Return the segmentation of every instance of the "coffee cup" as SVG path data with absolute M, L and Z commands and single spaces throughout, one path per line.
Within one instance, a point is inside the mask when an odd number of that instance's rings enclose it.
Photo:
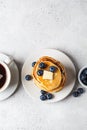
M 10 58 L 7 59 L 6 57 L 6 60 L 1 60 L 0 63 L 0 93 L 7 89 L 9 86 L 11 79 L 11 74 L 10 67 L 9 67 L 12 61 L 12 59 Z

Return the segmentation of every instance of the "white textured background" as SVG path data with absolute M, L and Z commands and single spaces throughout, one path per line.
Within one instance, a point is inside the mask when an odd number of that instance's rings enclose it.
M 63 51 L 69 55 L 74 62 L 78 71 L 82 66 L 87 65 L 87 0 L 0 0 L 0 51 L 12 55 L 18 64 L 20 70 L 25 60 L 29 55 L 33 51 L 36 49 L 40 50 L 42 48 L 56 48 Z M 78 98 L 75 98 L 71 95 L 63 101 L 53 104 L 46 104 L 37 102 L 31 99 L 25 92 L 21 84 L 15 94 L 5 101 L 0 102 L 0 130 L 87 130 L 87 91 L 82 95 Z M 78 83 L 76 86 L 79 87 Z

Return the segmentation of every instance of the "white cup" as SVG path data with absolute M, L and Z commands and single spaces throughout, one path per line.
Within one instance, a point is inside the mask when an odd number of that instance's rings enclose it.
M 5 82 L 4 83 L 0 88 L 0 93 L 7 89 L 9 86 L 11 79 L 11 72 L 9 67 L 11 63 L 13 60 L 14 59 L 8 58 L 6 56 L 6 60 L 2 60 L 1 59 L 0 64 L 4 69 L 6 74 L 5 78 Z M 4 78 L 2 74 L 0 75 Z M 0 80 L 1 80 L 1 79 L 0 78 Z

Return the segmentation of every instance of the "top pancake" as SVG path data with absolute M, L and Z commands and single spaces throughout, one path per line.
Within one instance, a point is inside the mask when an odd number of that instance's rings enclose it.
M 32 73 L 34 81 L 34 82 L 36 85 L 37 86 L 41 89 L 44 90 L 48 92 L 56 92 L 62 89 L 64 86 L 66 78 L 65 68 L 64 67 L 60 62 L 56 60 L 51 57 L 45 56 L 44 56 L 40 58 L 36 63 L 33 69 L 33 73 Z M 43 70 L 49 71 L 49 67 L 52 66 L 56 67 L 56 70 L 53 74 L 53 79 L 49 80 L 47 79 L 43 79 L 43 76 L 39 76 L 38 77 L 37 72 L 40 68 L 39 69 L 39 65 L 42 61 L 44 63 L 48 66 L 44 69 L 41 70 L 45 71 Z

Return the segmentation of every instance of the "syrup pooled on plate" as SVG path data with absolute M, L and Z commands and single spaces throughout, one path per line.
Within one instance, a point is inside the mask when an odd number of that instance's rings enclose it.
M 4 67 L 2 67 L 4 66 L 0 64 L 0 88 L 2 88 L 5 83 L 6 79 L 6 71 Z

